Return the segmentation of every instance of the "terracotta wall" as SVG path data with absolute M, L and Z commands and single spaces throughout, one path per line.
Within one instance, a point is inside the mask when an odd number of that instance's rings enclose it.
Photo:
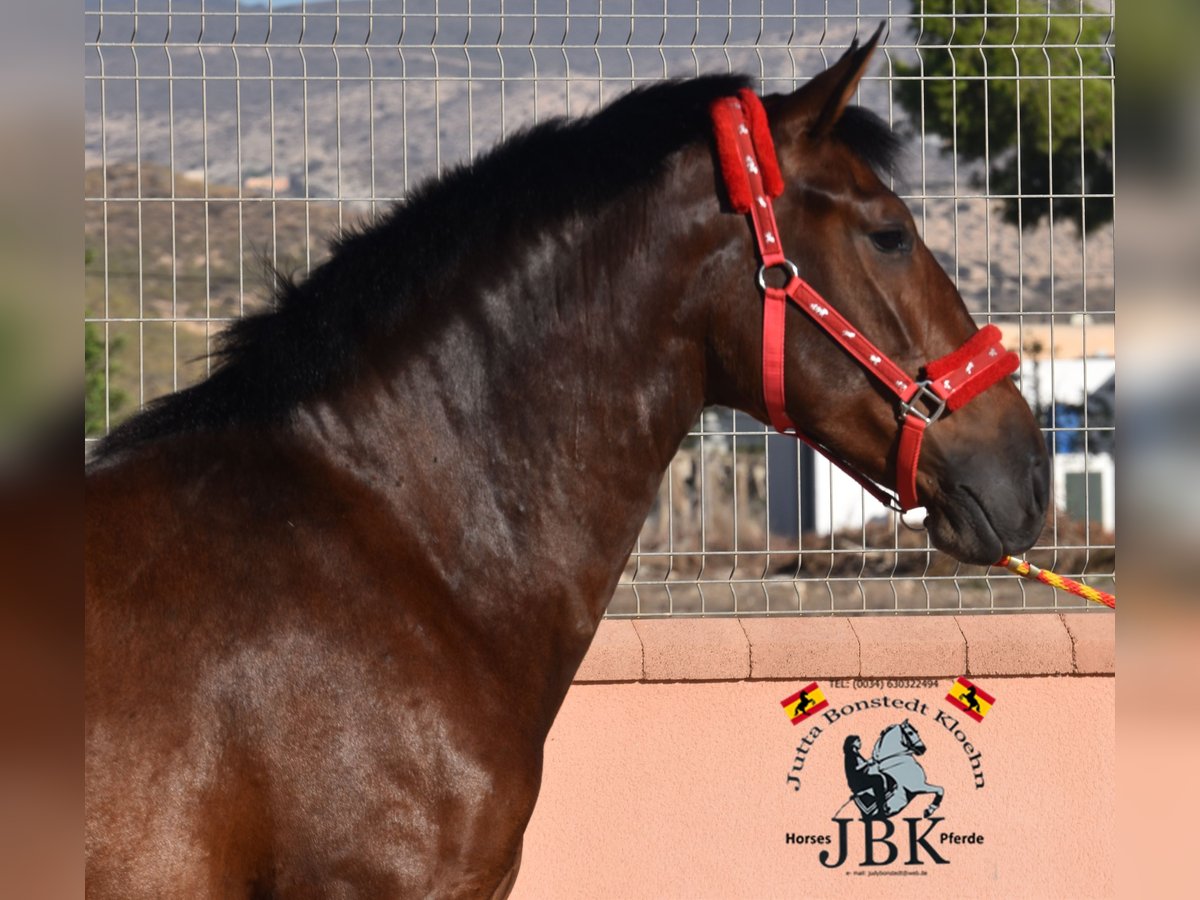
M 1088 613 L 1066 615 L 608 621 L 603 626 L 548 740 L 541 798 L 527 833 L 516 898 L 1018 897 L 1100 897 L 1112 895 L 1114 860 L 1114 616 Z M 844 741 L 858 733 L 867 755 L 881 730 L 907 717 L 928 749 L 918 760 L 929 782 L 944 787 L 945 798 L 931 820 L 921 816 L 930 798 L 920 795 L 887 823 L 864 824 L 851 806 L 834 815 L 850 794 L 844 772 Z M 981 723 L 971 720 L 943 698 L 957 676 L 966 676 L 997 701 Z M 792 725 L 779 702 L 815 679 L 831 704 L 799 725 Z M 838 863 L 844 827 L 848 846 L 845 863 Z M 867 858 L 866 829 L 876 839 Z

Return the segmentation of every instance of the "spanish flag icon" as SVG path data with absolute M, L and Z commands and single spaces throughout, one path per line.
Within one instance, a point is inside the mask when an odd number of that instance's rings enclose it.
M 798 724 L 817 712 L 827 707 L 828 702 L 817 682 L 813 682 L 780 702 L 793 725 Z
M 978 722 L 982 722 L 984 717 L 990 710 L 996 701 L 994 697 L 981 689 L 964 677 L 959 677 L 952 686 L 946 698 L 950 703 Z

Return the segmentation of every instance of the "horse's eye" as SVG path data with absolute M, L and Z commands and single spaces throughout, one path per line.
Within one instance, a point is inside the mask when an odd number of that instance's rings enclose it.
M 893 253 L 906 252 L 912 248 L 907 231 L 901 228 L 890 228 L 870 233 L 870 237 L 875 247 L 880 251 L 886 253 Z

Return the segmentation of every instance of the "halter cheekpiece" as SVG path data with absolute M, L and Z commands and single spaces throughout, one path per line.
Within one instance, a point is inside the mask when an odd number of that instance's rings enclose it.
M 926 429 L 946 413 L 959 408 L 1019 367 L 1018 355 L 1001 347 L 999 329 L 990 324 L 975 333 L 958 349 L 924 366 L 924 378 L 913 378 L 891 360 L 802 278 L 796 265 L 784 254 L 771 199 L 782 194 L 784 186 L 762 102 L 750 89 L 742 89 L 736 96 L 715 100 L 710 110 L 724 185 L 734 211 L 750 216 L 761 264 L 756 277 L 764 298 L 762 359 L 764 399 L 772 427 L 807 443 L 852 477 L 881 502 L 901 512 L 918 506 L 916 481 L 921 445 Z M 899 400 L 897 415 L 901 423 L 895 492 L 877 484 L 815 440 L 800 432 L 787 414 L 785 398 L 785 326 L 788 301 L 797 306 Z M 767 271 L 782 267 L 788 280 L 782 288 L 768 285 Z

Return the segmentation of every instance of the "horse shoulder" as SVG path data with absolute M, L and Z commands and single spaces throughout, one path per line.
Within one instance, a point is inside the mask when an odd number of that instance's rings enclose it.
M 327 873 L 338 858 L 358 857 L 364 881 L 393 893 L 438 892 L 438 885 L 477 887 L 496 884 L 511 867 L 541 779 L 541 750 L 482 648 L 487 642 L 456 618 L 443 581 L 405 547 L 406 532 L 351 486 L 341 486 L 305 461 L 272 470 L 196 465 L 179 480 L 179 460 L 153 453 L 137 463 L 100 470 L 89 477 L 89 801 L 93 833 L 107 835 L 111 853 L 132 854 L 137 843 L 189 848 L 188 858 L 254 847 L 257 832 L 276 850 L 271 862 L 274 882 L 298 886 L 315 868 Z M 204 821 L 188 820 L 160 790 L 172 783 L 193 808 L 222 811 Z M 255 810 L 272 810 L 268 823 Z

